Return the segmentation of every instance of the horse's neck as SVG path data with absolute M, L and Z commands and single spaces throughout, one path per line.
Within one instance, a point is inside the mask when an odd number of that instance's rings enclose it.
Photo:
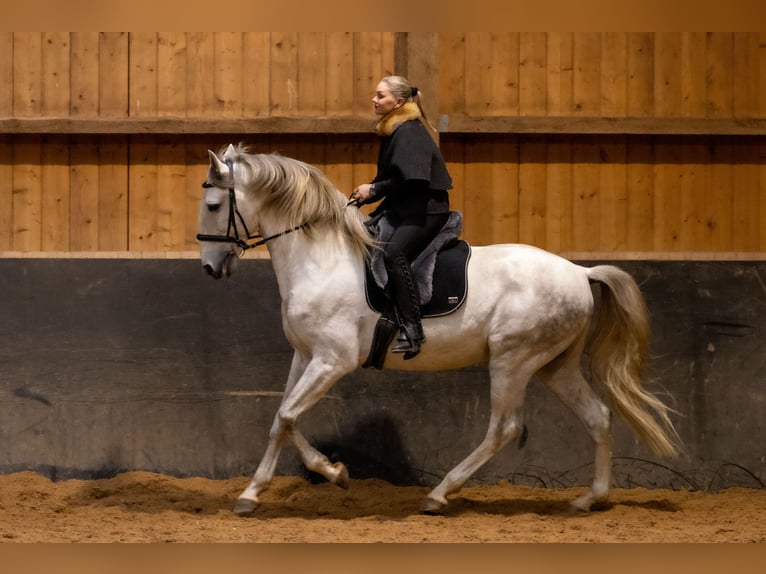
M 334 282 L 351 288 L 353 283 L 363 280 L 363 263 L 350 245 L 341 241 L 324 241 L 320 238 L 311 239 L 302 233 L 298 233 L 289 238 L 284 237 L 268 245 L 273 266 L 283 300 L 295 297 L 308 297 L 312 294 L 321 294 L 318 286 L 326 286 Z

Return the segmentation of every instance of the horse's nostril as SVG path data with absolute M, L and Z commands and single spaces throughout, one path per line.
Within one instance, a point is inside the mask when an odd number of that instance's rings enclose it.
M 210 276 L 214 278 L 220 278 L 221 274 L 220 273 L 216 273 L 213 267 L 209 264 L 204 264 L 203 267 L 204 271 Z

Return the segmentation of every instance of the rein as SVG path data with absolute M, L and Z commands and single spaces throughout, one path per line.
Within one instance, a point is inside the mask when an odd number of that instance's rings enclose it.
M 251 234 L 247 226 L 241 213 L 237 207 L 234 186 L 228 188 L 229 194 L 229 210 L 226 235 L 197 234 L 196 239 L 200 241 L 206 241 L 230 243 L 236 244 L 244 251 L 264 244 L 272 240 L 301 229 L 307 226 L 307 222 L 290 229 L 265 237 L 260 234 Z M 229 158 L 226 162 L 233 180 L 234 171 L 232 162 Z M 241 239 L 238 229 L 237 218 L 243 228 L 245 236 Z M 211 188 L 216 186 L 206 181 L 202 185 L 203 188 Z

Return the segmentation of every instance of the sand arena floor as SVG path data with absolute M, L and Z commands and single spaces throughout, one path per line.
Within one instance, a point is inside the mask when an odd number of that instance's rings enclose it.
M 443 516 L 420 515 L 418 509 L 426 488 L 396 486 L 377 479 L 352 480 L 347 491 L 328 484 L 313 484 L 301 477 L 279 476 L 262 496 L 260 508 L 250 517 L 238 517 L 231 512 L 237 496 L 249 481 L 246 477 L 224 480 L 193 478 L 184 479 L 144 472 L 132 472 L 101 480 L 71 480 L 55 482 L 29 471 L 0 476 L 0 542 L 379 542 L 657 542 L 766 542 L 766 490 L 733 488 L 716 493 L 646 489 L 614 489 L 605 507 L 587 514 L 570 514 L 567 503 L 582 492 L 582 488 L 546 489 L 504 484 L 467 487 L 453 497 Z

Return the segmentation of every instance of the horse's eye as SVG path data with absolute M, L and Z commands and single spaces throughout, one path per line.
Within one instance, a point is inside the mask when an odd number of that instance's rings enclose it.
M 207 204 L 207 207 L 210 212 L 214 212 L 218 211 L 221 205 L 220 203 L 215 203 L 211 204 Z

